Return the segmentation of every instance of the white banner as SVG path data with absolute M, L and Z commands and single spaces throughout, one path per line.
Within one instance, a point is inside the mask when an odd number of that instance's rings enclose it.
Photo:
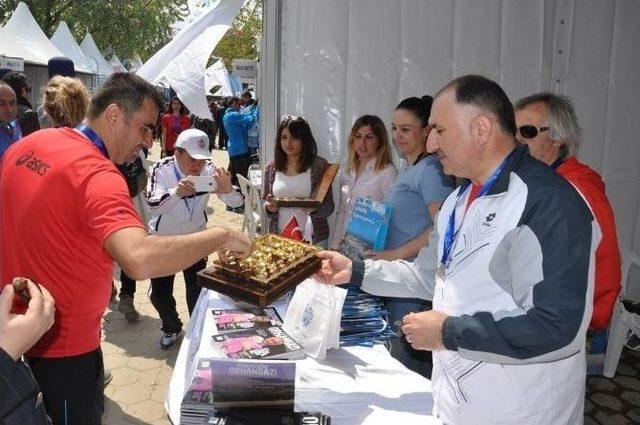
M 257 65 L 255 60 L 243 59 L 234 59 L 232 63 L 233 67 L 233 73 L 239 77 L 243 79 L 256 79 L 257 73 Z
M 8 68 L 14 71 L 24 72 L 24 59 L 20 58 L 0 55 L 0 68 Z
M 242 5 L 243 0 L 222 0 L 219 4 L 190 25 L 186 25 L 174 38 L 143 65 L 136 73 L 154 85 L 163 79 L 174 89 L 180 99 L 192 113 L 202 118 L 211 119 L 211 115 L 205 95 L 205 68 L 212 51 L 229 28 Z

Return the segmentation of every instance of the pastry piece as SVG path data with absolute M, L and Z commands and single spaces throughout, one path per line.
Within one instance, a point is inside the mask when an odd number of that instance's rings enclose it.
M 31 298 L 28 287 L 28 282 L 26 278 L 21 277 L 17 277 L 13 279 L 12 284 L 16 293 L 27 303 L 29 302 Z

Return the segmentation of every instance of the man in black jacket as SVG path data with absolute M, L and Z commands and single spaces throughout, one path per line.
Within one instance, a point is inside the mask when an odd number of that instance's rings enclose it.
M 23 314 L 14 314 L 10 313 L 15 291 L 13 285 L 7 285 L 0 295 L 0 423 L 8 425 L 34 425 L 51 424 L 45 411 L 42 394 L 27 364 L 21 360 L 22 355 L 50 328 L 54 321 L 54 301 L 48 290 L 28 280 L 27 287 L 30 298 L 27 311 Z
M 16 71 L 13 71 L 6 74 L 2 77 L 2 81 L 11 86 L 15 93 L 17 98 L 18 110 L 17 119 L 20 126 L 23 137 L 24 137 L 40 129 L 37 113 L 33 108 L 28 99 L 31 89 L 24 74 Z

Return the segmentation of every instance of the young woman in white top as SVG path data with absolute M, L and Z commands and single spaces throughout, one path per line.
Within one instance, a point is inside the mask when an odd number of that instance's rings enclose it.
M 340 192 L 340 200 L 332 239 L 330 245 L 331 249 L 338 250 L 345 235 L 347 223 L 352 212 L 357 198 L 368 197 L 377 201 L 382 201 L 388 189 L 393 183 L 397 174 L 396 168 L 391 161 L 390 146 L 385 125 L 378 116 L 365 115 L 358 118 L 353 125 L 348 142 L 348 162 L 341 171 L 339 176 Z
M 326 248 L 328 244 L 329 229 L 327 219 L 335 209 L 331 190 L 329 190 L 318 210 L 308 210 L 297 208 L 278 208 L 269 201 L 274 197 L 309 197 L 321 180 L 326 170 L 329 166 L 328 162 L 317 154 L 317 147 L 310 128 L 306 120 L 301 117 L 285 115 L 278 129 L 275 146 L 274 159 L 266 164 L 263 181 L 263 198 L 265 202 L 265 208 L 271 219 L 269 231 L 273 233 L 281 233 L 294 214 L 301 230 L 311 229 L 311 242 Z

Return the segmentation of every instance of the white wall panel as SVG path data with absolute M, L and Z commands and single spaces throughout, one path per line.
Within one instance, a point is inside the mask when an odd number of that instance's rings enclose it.
M 355 118 L 366 113 L 378 114 L 388 125 L 394 106 L 403 98 L 414 95 L 432 94 L 454 77 L 469 73 L 482 74 L 499 82 L 513 101 L 538 91 L 555 91 L 573 98 L 584 133 L 581 159 L 603 174 L 615 211 L 622 246 L 640 251 L 640 122 L 638 103 L 640 96 L 640 1 L 632 0 L 388 0 L 281 0 L 281 16 L 279 113 L 303 115 L 309 120 L 319 145 L 319 152 L 330 161 L 341 161 L 344 156 L 346 136 Z M 265 145 L 266 158 L 273 156 L 273 134 Z

